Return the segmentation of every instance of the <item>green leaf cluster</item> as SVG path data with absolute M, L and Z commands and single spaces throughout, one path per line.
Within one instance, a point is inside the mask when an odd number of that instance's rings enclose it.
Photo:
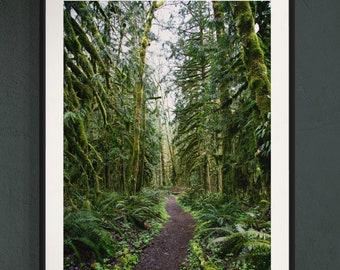
M 203 1 L 179 3 L 179 12 L 182 18 L 181 24 L 176 25 L 177 42 L 168 43 L 175 66 L 173 72 L 176 95 L 175 118 L 173 122 L 175 150 L 179 166 L 178 173 L 178 184 L 193 186 L 198 185 L 208 192 L 223 192 L 230 197 L 249 196 L 254 200 L 270 197 L 270 97 L 270 35 L 270 26 L 266 25 L 270 20 L 270 5 L 261 2 L 255 3 L 243 3 L 216 1 L 211 4 Z M 255 18 L 261 30 L 258 35 L 254 30 Z
M 132 196 L 111 192 L 102 194 L 100 199 L 95 205 L 91 205 L 90 209 L 83 208 L 79 210 L 66 209 L 64 215 L 64 249 L 65 257 L 64 264 L 66 270 L 73 266 L 87 266 L 95 261 L 98 269 L 104 265 L 109 266 L 123 267 L 120 269 L 129 269 L 138 262 L 138 254 L 144 249 L 155 234 L 159 233 L 163 223 L 168 219 L 164 206 L 166 201 L 162 195 L 157 191 L 150 189 L 145 189 L 138 195 Z M 73 202 L 78 205 L 81 200 Z
M 229 200 L 225 195 L 213 194 L 203 194 L 189 190 L 180 197 L 179 201 L 189 212 L 193 214 L 198 224 L 196 228 L 195 235 L 190 246 L 189 258 L 185 264 L 187 269 L 198 269 L 197 265 L 200 265 L 201 269 L 209 269 L 207 267 L 216 267 L 210 269 L 257 269 L 266 270 L 270 269 L 271 239 L 270 212 L 270 205 L 268 201 L 263 200 L 255 204 L 246 198 Z

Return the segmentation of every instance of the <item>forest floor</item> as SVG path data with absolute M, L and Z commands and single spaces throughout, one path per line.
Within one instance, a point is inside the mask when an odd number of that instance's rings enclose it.
M 167 222 L 159 235 L 155 237 L 148 247 L 144 251 L 140 258 L 141 258 L 140 263 L 133 270 L 179 270 L 181 265 L 185 261 L 188 251 L 188 245 L 193 236 L 195 228 L 195 222 L 192 216 L 184 212 L 179 206 L 173 196 L 168 196 L 168 202 L 165 207 L 167 212 L 170 217 L 169 221 Z

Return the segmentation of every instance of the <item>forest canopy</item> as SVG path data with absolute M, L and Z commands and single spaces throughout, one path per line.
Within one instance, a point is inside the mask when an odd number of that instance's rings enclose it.
M 270 198 L 270 2 L 226 2 L 214 1 L 164 2 L 80 2 L 67 2 L 64 6 L 64 175 L 66 198 L 72 199 L 72 187 L 76 186 L 87 199 L 92 200 L 104 190 L 126 191 L 132 194 L 140 191 L 143 186 L 174 185 L 192 186 L 201 185 L 207 191 L 223 192 L 231 196 L 247 194 L 253 197 Z M 148 62 L 147 52 L 151 43 L 163 42 L 161 51 L 157 55 L 166 59 L 168 67 L 166 74 L 160 74 L 154 64 Z M 175 38 L 165 41 L 159 40 L 156 33 L 151 31 L 152 24 L 159 24 L 158 32 L 170 31 Z M 167 22 L 157 16 L 158 9 L 164 9 L 171 14 Z M 169 97 L 174 108 L 170 108 L 168 103 Z

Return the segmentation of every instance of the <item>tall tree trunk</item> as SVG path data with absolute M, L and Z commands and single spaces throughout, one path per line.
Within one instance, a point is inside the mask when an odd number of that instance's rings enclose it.
M 239 34 L 242 40 L 243 50 L 243 60 L 247 70 L 248 89 L 255 98 L 259 113 L 261 124 L 263 124 L 267 121 L 270 121 L 269 113 L 270 111 L 270 99 L 271 85 L 263 51 L 260 45 L 259 39 L 255 31 L 255 23 L 251 8 L 248 1 L 241 1 L 237 2 L 232 2 L 234 14 L 237 21 L 237 26 Z M 266 186 L 270 191 L 270 156 L 265 156 L 261 154 L 259 157 L 260 164 L 263 171 L 263 176 L 261 179 L 262 184 Z M 266 141 L 270 140 L 270 138 L 258 139 L 258 146 L 261 146 Z
M 105 165 L 104 171 L 105 175 L 105 186 L 108 190 L 109 189 L 111 184 L 111 180 L 110 165 L 108 161 Z
M 231 2 L 234 12 L 235 17 L 237 20 L 237 27 L 239 34 L 242 39 L 243 51 L 243 60 L 247 70 L 248 90 L 256 97 L 256 101 L 262 120 L 266 121 L 268 113 L 270 112 L 270 90 L 271 86 L 266 65 L 264 59 L 264 53 L 260 45 L 259 39 L 255 31 L 255 23 L 249 1 L 239 1 L 235 2 Z
M 140 138 L 141 126 L 143 118 L 143 100 L 144 90 L 143 79 L 145 66 L 146 54 L 146 49 L 149 44 L 148 35 L 151 28 L 155 10 L 164 3 L 161 2 L 153 1 L 150 7 L 146 21 L 144 29 L 144 34 L 142 38 L 140 49 L 140 54 L 139 77 L 139 81 L 137 85 L 136 94 L 136 105 L 134 121 L 134 137 L 133 150 L 131 162 L 131 166 L 129 180 L 129 193 L 134 195 L 137 191 L 137 184 L 140 167 Z
M 171 133 L 171 128 L 170 130 L 169 124 L 171 121 L 169 110 L 168 109 L 167 113 L 164 112 L 166 120 L 165 124 L 166 132 L 166 138 L 168 147 L 168 151 L 169 151 L 172 169 L 171 170 L 171 182 L 173 186 L 174 186 L 178 185 L 179 181 L 179 176 L 176 161 L 174 154 L 173 144 L 171 144 L 171 138 L 169 137 Z M 170 173 L 170 167 L 169 169 L 169 175 Z
M 221 122 L 222 130 L 217 136 L 219 139 L 219 149 L 221 149 L 221 158 L 219 162 L 218 171 L 218 189 L 223 192 L 230 195 L 230 191 L 233 184 L 230 177 L 231 168 L 228 156 L 231 150 L 231 136 L 230 131 L 228 125 L 227 126 L 224 120 L 230 118 L 231 113 L 230 106 L 232 102 L 230 97 L 229 90 L 224 80 L 221 80 L 217 86 L 218 92 L 220 99 L 220 103 L 222 110 L 222 114 L 219 118 L 220 122 Z M 218 50 L 225 51 L 222 56 L 217 59 L 218 63 L 223 67 L 227 67 L 227 63 L 226 59 L 228 58 L 225 47 L 224 40 L 226 33 L 224 23 L 224 16 L 223 3 L 220 1 L 212 1 L 213 9 L 217 43 L 218 45 Z M 225 75 L 223 73 L 217 75 L 222 77 Z
M 123 191 L 126 191 L 126 163 L 124 159 L 122 159 L 121 172 L 122 176 L 121 177 L 120 187 L 121 189 L 119 190 Z
M 145 102 L 143 102 L 143 112 L 145 113 L 142 113 L 142 132 L 140 140 L 141 144 L 140 145 L 140 169 L 138 175 L 138 179 L 136 187 L 136 192 L 140 192 L 142 188 L 145 184 L 144 174 L 145 170 L 145 157 L 146 153 L 145 144 L 145 130 L 146 126 L 145 109 Z
M 164 154 L 162 138 L 161 136 L 160 151 L 161 171 L 161 175 L 162 181 L 161 185 L 166 185 L 167 180 L 166 182 L 165 166 Z
M 211 181 L 210 166 L 208 158 L 206 156 L 206 191 L 211 192 L 212 190 L 211 185 Z
M 217 178 L 217 192 L 220 192 L 218 193 L 222 192 L 223 188 L 222 190 L 223 185 L 222 187 L 223 183 L 222 185 L 223 182 L 222 167 L 221 165 L 218 165 L 217 172 L 218 173 Z
M 224 49 L 222 43 L 223 45 L 223 37 L 225 37 L 225 29 L 223 20 L 224 18 L 224 14 L 222 8 L 222 3 L 219 1 L 212 1 L 213 7 L 215 25 L 216 33 L 216 38 L 219 50 Z M 223 156 L 223 145 L 222 141 L 223 135 L 221 130 L 217 135 L 218 150 L 217 155 L 218 153 L 217 168 L 217 191 L 222 192 L 223 182 L 222 184 L 223 179 L 222 166 L 222 158 L 220 158 L 220 155 Z M 222 101 L 221 99 L 222 95 L 222 91 L 229 91 L 224 88 L 222 84 L 219 84 L 217 89 L 219 98 L 217 102 L 219 106 L 222 106 Z M 224 56 L 219 58 L 219 62 L 220 60 L 223 67 L 224 65 L 225 59 L 228 55 L 224 55 Z M 219 122 L 222 124 L 223 119 L 222 115 L 218 115 Z
M 201 185 L 204 189 L 205 187 L 205 182 L 206 184 L 204 175 L 205 173 L 205 168 L 204 164 L 201 164 L 198 169 L 199 177 L 199 181 L 200 187 Z
M 162 120 L 162 114 L 158 108 L 158 99 L 156 99 L 156 107 L 158 111 L 158 128 L 160 132 L 159 142 L 160 160 L 160 176 L 159 174 L 160 179 L 159 183 L 161 186 L 165 185 L 165 166 L 164 161 L 163 142 L 163 134 L 162 123 L 161 118 Z M 161 111 L 163 112 L 163 107 Z

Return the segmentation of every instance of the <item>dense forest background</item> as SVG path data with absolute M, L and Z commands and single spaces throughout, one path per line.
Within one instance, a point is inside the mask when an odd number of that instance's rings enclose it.
M 270 269 L 270 205 L 271 161 L 270 60 L 270 1 L 245 1 L 235 2 L 213 1 L 164 2 L 119 1 L 101 2 L 65 1 L 64 6 L 64 202 L 65 266 L 79 264 L 92 256 L 103 266 L 105 258 L 110 258 L 112 266 L 120 258 L 125 258 L 114 265 L 126 270 L 138 260 L 131 247 L 136 233 L 130 226 L 148 231 L 152 226 L 152 233 L 145 233 L 145 239 L 157 233 L 156 226 L 146 222 L 148 218 L 161 223 L 167 218 L 162 207 L 162 197 L 157 190 L 170 190 L 169 186 L 186 188 L 179 201 L 191 211 L 196 212 L 200 231 L 218 227 L 206 237 L 197 233 L 196 243 L 202 246 L 213 238 L 213 247 L 203 249 L 205 259 L 221 269 L 228 263 L 228 269 Z M 160 58 L 165 58 L 166 68 L 153 64 Z M 158 52 L 151 52 L 152 43 L 162 43 Z M 172 38 L 168 40 L 160 38 L 160 32 L 169 32 Z M 158 15 L 162 10 L 169 14 L 166 19 Z M 199 248 L 192 244 L 193 255 Z M 158 32 L 152 32 L 156 24 Z M 220 263 L 217 258 L 224 258 Z

